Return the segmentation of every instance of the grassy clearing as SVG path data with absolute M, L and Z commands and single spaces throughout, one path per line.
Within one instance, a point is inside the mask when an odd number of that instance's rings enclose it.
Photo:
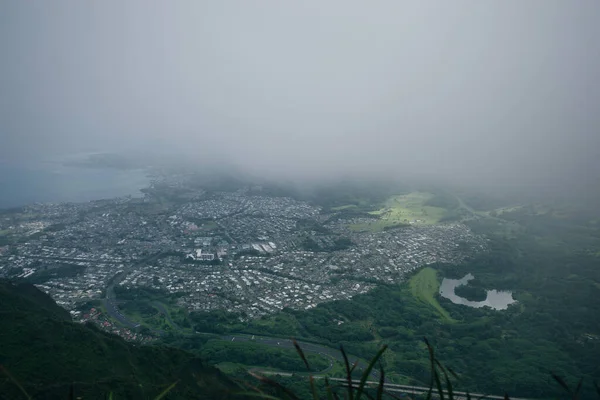
M 409 285 L 412 295 L 419 300 L 432 306 L 441 316 L 446 322 L 456 322 L 443 307 L 438 302 L 435 297 L 439 289 L 440 284 L 437 279 L 437 270 L 427 267 L 422 269 L 419 273 L 413 276 L 409 281 Z
M 199 226 L 199 229 L 203 231 L 210 231 L 214 230 L 218 228 L 218 224 L 214 221 L 206 221 Z
M 410 222 L 428 224 L 436 224 L 443 216 L 446 210 L 440 207 L 434 207 L 425 205 L 426 202 L 433 197 L 433 194 L 425 192 L 413 192 L 406 195 L 399 195 L 391 197 L 387 200 L 384 208 L 376 212 L 374 212 L 393 223 Z
M 227 362 L 222 362 L 215 364 L 218 369 L 227 374 L 233 374 L 238 373 L 242 370 L 245 371 L 258 370 L 262 372 L 273 371 L 280 371 L 276 368 L 273 368 L 265 366 L 255 365 L 250 365 L 239 363 L 225 361 Z M 287 373 L 293 373 L 291 372 L 284 372 Z
M 171 320 L 175 320 L 175 314 L 179 311 L 175 308 L 173 308 L 164 303 L 160 303 L 168 316 L 164 314 L 162 310 L 157 305 L 147 301 L 129 301 L 121 305 L 121 312 L 134 322 L 139 323 L 153 329 L 157 329 L 169 331 L 173 330 L 177 330 L 181 327 L 172 325 Z
M 285 313 L 281 313 L 269 318 L 261 318 L 253 320 L 250 324 L 250 328 L 254 330 L 258 329 L 261 332 L 266 332 L 277 335 L 299 335 L 301 328 L 301 326 L 297 319 L 292 315 Z
M 370 231 L 374 232 L 381 231 L 388 227 L 400 226 L 408 224 L 425 224 L 430 225 L 438 223 L 445 214 L 447 209 L 439 207 L 434 207 L 425 205 L 426 202 L 433 197 L 433 194 L 425 192 L 413 192 L 405 195 L 396 195 L 389 198 L 380 210 L 370 212 L 371 215 L 378 216 L 379 220 L 375 220 L 366 223 L 350 225 L 349 228 L 356 231 Z
M 247 366 L 242 364 L 229 362 L 222 362 L 214 365 L 220 370 L 226 374 L 232 374 L 237 372 L 241 369 L 246 370 L 251 369 Z
M 358 206 L 354 204 L 347 204 L 349 205 L 344 205 L 336 207 L 332 207 L 331 210 L 334 211 L 340 211 L 345 210 L 358 208 Z
M 515 205 L 517 206 L 502 207 L 489 211 L 476 212 L 477 214 L 485 216 L 496 216 L 494 215 L 500 216 L 505 213 L 519 212 L 519 211 L 524 207 L 520 205 Z
M 233 374 L 238 373 L 241 371 L 258 371 L 262 374 L 265 374 L 269 375 L 269 372 L 280 372 L 281 375 L 290 375 L 292 374 L 301 375 L 305 372 L 304 370 L 296 371 L 285 371 L 281 372 L 280 369 L 267 366 L 255 365 L 249 365 L 240 363 L 230 362 L 221 362 L 214 365 L 218 368 L 218 369 L 227 374 Z

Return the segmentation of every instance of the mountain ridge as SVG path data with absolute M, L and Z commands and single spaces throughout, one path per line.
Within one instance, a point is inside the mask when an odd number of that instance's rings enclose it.
M 116 336 L 103 332 L 89 324 L 84 325 L 72 322 L 69 313 L 60 307 L 47 295 L 31 284 L 0 281 L 0 364 L 8 373 L 0 373 L 0 395 L 13 399 L 24 398 L 23 394 L 9 374 L 35 399 L 66 398 L 72 386 L 75 397 L 81 396 L 86 399 L 105 398 L 110 392 L 117 398 L 142 399 L 156 396 L 176 381 L 176 386 L 169 394 L 169 398 L 203 399 L 230 398 L 240 388 L 216 368 L 205 364 L 200 359 L 185 351 L 171 347 L 155 345 L 133 345 Z

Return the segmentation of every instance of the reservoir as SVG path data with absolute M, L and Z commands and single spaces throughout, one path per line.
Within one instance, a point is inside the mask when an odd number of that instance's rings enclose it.
M 456 304 L 460 304 L 475 308 L 479 308 L 487 306 L 495 310 L 503 310 L 507 309 L 509 305 L 516 302 L 512 296 L 512 292 L 508 291 L 488 290 L 487 293 L 487 298 L 483 301 L 471 301 L 459 296 L 455 295 L 455 288 L 459 286 L 467 284 L 469 280 L 475 279 L 473 275 L 469 273 L 460 279 L 452 279 L 444 278 L 439 290 L 439 294 L 443 297 L 448 299 Z

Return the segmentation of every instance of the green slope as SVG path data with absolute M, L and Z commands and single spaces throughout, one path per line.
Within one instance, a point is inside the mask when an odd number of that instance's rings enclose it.
M 169 394 L 168 399 L 184 398 L 213 399 L 233 397 L 228 393 L 240 390 L 216 368 L 205 365 L 191 354 L 181 350 L 162 346 L 134 346 L 118 337 L 102 332 L 92 326 L 73 323 L 65 310 L 61 308 L 48 296 L 29 284 L 14 284 L 0 280 L 0 363 L 24 388 L 33 398 L 67 398 L 72 383 L 76 397 L 81 396 L 86 399 L 103 398 L 112 391 L 114 398 L 140 399 L 153 398 L 175 381 L 179 383 Z M 0 372 L 0 394 L 8 398 L 25 398 L 17 386 L 6 373 Z
M 430 305 L 448 322 L 455 322 L 448 312 L 440 305 L 435 296 L 437 294 L 440 285 L 437 278 L 437 271 L 430 267 L 425 267 L 410 279 L 409 284 L 413 296 L 421 301 Z

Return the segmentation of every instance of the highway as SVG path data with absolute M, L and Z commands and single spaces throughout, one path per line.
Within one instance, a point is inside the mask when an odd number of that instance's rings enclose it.
M 160 257 L 162 253 L 160 252 L 145 258 L 131 266 L 126 268 L 121 272 L 115 275 L 111 280 L 105 291 L 105 296 L 102 300 L 108 314 L 113 318 L 123 325 L 129 328 L 136 328 L 140 326 L 140 324 L 130 320 L 118 310 L 116 295 L 114 292 L 114 287 L 126 277 L 127 273 L 133 269 L 146 263 L 151 262 Z M 160 333 L 161 331 L 156 331 Z
M 420 395 L 425 394 L 429 391 L 429 387 L 396 384 L 388 383 L 384 383 L 384 388 L 386 392 L 395 392 L 407 394 Z M 506 397 L 495 395 L 486 395 L 478 393 L 468 393 L 473 398 L 482 398 L 496 400 L 502 400 Z M 261 371 L 257 370 L 256 372 L 265 375 L 275 375 L 290 376 L 294 374 L 285 371 Z M 467 392 L 453 391 L 453 396 L 456 400 L 463 399 L 467 399 Z M 329 381 L 338 382 L 345 387 L 347 387 L 347 380 L 343 378 L 338 378 L 328 377 Z M 377 388 L 380 382 L 371 380 L 366 382 L 366 387 L 373 388 Z M 358 387 L 360 384 L 360 380 L 352 380 L 352 384 L 354 388 Z M 318 374 L 320 375 L 312 375 L 316 379 L 321 379 L 325 377 L 325 375 Z M 435 387 L 432 393 L 433 397 L 438 397 L 437 391 Z M 528 400 L 530 399 L 510 397 L 513 400 Z M 448 395 L 448 391 L 444 391 L 444 395 Z
M 106 290 L 106 295 L 103 300 L 109 315 L 125 326 L 135 329 L 141 325 L 130 320 L 118 310 L 116 296 L 113 289 L 126 275 L 128 271 L 141 264 L 153 261 L 161 255 L 157 253 L 144 259 L 116 276 Z M 321 355 L 329 360 L 329 367 L 316 373 L 315 378 L 323 378 L 332 368 L 335 360 L 344 365 L 344 359 L 339 349 L 312 343 L 297 341 L 304 353 Z M 252 342 L 282 349 L 295 349 L 292 339 L 286 339 L 245 334 L 230 334 L 220 336 L 221 340 L 229 341 Z M 389 392 L 396 392 L 412 394 L 420 394 L 425 393 L 430 389 L 426 387 L 385 383 L 385 390 Z M 156 302 L 152 304 L 162 313 L 176 330 L 182 330 L 173 321 L 163 305 Z M 351 366 L 358 359 L 357 370 L 362 372 L 368 365 L 354 356 L 348 355 L 349 362 Z M 367 381 L 368 386 L 379 385 L 379 372 L 373 368 L 370 375 L 373 380 Z M 292 375 L 289 371 L 269 371 L 255 370 L 263 374 L 278 374 L 284 376 Z M 466 398 L 466 392 L 454 392 L 455 398 Z M 485 395 L 486 399 L 504 399 L 504 396 Z M 330 380 L 345 383 L 345 379 L 328 377 Z M 471 393 L 472 398 L 484 397 L 483 394 Z M 164 331 L 153 329 L 152 331 L 160 335 L 164 334 Z M 195 332 L 200 335 L 214 335 L 213 333 Z M 358 385 L 360 381 L 353 381 L 353 385 Z M 513 397 L 512 400 L 527 400 Z
M 407 393 L 412 394 L 423 394 L 429 391 L 428 387 L 405 385 L 398 384 L 384 383 L 384 387 L 386 391 Z M 503 396 L 475 393 L 468 393 L 473 398 L 497 399 L 502 400 L 506 398 Z M 467 392 L 453 391 L 454 399 L 467 398 Z M 379 385 L 379 381 L 367 381 L 367 386 L 376 387 Z M 330 381 L 336 381 L 346 383 L 346 379 L 336 378 L 329 378 Z M 359 380 L 353 380 L 353 386 L 361 384 Z M 523 398 L 509 397 L 513 400 L 529 400 L 527 399 Z M 434 387 L 433 394 L 437 394 L 437 390 Z M 444 391 L 444 395 L 448 395 L 448 392 Z
M 244 335 L 229 335 L 221 336 L 221 339 L 229 341 L 250 341 L 261 344 L 284 349 L 295 349 L 292 339 L 285 339 L 242 334 Z M 320 373 L 327 373 L 333 366 L 333 361 L 338 361 L 344 364 L 344 360 L 340 350 L 322 345 L 312 343 L 297 341 L 303 352 L 307 354 L 310 353 L 320 355 L 330 360 L 330 364 L 327 369 L 319 372 Z M 358 359 L 357 370 L 362 371 L 367 367 L 367 364 L 355 357 L 348 354 L 349 363 L 352 365 Z M 375 379 L 379 379 L 379 372 L 373 369 L 370 375 Z
M 126 316 L 120 312 L 117 306 L 117 300 L 114 290 L 114 286 L 120 282 L 126 275 L 128 271 L 138 265 L 152 261 L 160 256 L 160 254 L 155 254 L 139 262 L 116 276 L 106 290 L 106 294 L 103 300 L 106 309 L 109 315 L 123 325 L 130 328 L 138 328 L 140 324 L 131 320 Z M 231 334 L 222 336 L 220 338 L 227 341 L 250 341 L 268 346 L 286 349 L 295 349 L 294 345 L 291 339 L 287 339 L 241 334 Z M 328 372 L 333 366 L 334 360 L 344 363 L 340 350 L 322 345 L 298 341 L 301 348 L 305 353 L 317 354 L 327 358 L 330 362 L 329 367 L 320 373 Z M 171 325 L 177 330 L 182 330 L 174 322 L 163 305 L 159 303 L 152 303 L 161 313 L 163 313 Z M 356 368 L 360 371 L 365 369 L 367 365 L 363 361 L 359 361 Z M 379 375 L 378 371 L 372 370 L 370 375 L 377 380 Z M 348 355 L 349 361 L 351 364 L 359 358 Z M 163 335 L 165 332 L 161 330 L 151 329 L 156 334 Z M 195 332 L 198 334 L 211 334 L 213 333 Z
M 116 295 L 113 288 L 126 277 L 127 273 L 137 267 L 153 261 L 160 257 L 160 252 L 149 256 L 129 267 L 113 277 L 106 289 L 103 301 L 108 314 L 113 318 L 123 325 L 130 328 L 138 328 L 140 324 L 131 320 L 119 311 Z M 221 336 L 221 339 L 229 341 L 250 341 L 274 347 L 291 349 L 295 349 L 291 339 L 285 339 L 261 336 L 256 336 L 244 334 L 230 335 Z M 327 358 L 330 360 L 330 365 L 326 372 L 333 367 L 332 359 L 344 363 L 343 358 L 339 349 L 316 344 L 298 341 L 298 343 L 305 353 L 309 353 L 318 354 Z M 154 302 L 153 304 L 167 319 L 174 329 L 181 330 L 174 322 L 165 308 L 162 304 Z M 357 365 L 358 370 L 366 369 L 366 364 L 360 360 Z M 352 363 L 359 358 L 348 355 L 349 362 Z M 160 330 L 152 329 L 152 331 L 160 335 L 164 335 L 164 331 Z M 376 380 L 378 377 L 378 372 L 373 370 L 371 374 Z M 195 332 L 198 334 L 208 334 L 203 332 Z

